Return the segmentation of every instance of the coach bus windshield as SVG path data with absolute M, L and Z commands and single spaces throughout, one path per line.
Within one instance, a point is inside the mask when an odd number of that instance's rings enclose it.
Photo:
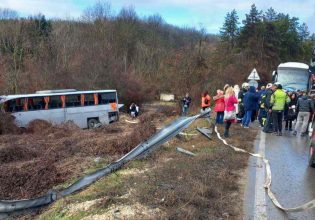
M 290 91 L 302 90 L 306 90 L 308 89 L 309 81 L 309 71 L 305 69 L 289 68 L 278 68 L 277 75 L 277 82 L 278 82 L 282 85 L 285 90 Z

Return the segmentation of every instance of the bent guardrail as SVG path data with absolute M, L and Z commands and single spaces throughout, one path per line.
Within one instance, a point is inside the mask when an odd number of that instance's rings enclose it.
M 169 140 L 174 137 L 185 129 L 193 122 L 198 118 L 208 114 L 212 111 L 210 110 L 197 115 L 190 117 L 181 117 L 177 119 L 170 124 L 159 131 L 147 140 L 141 143 L 128 153 L 118 160 L 112 163 L 107 166 L 96 171 L 81 178 L 71 185 L 63 190 L 59 192 L 54 191 L 50 190 L 44 195 L 38 198 L 31 199 L 17 200 L 0 200 L 0 214 L 9 214 L 14 212 L 23 210 L 42 206 L 47 205 L 62 197 L 66 196 L 85 188 L 93 183 L 99 179 L 107 175 L 120 168 L 125 164 L 133 159 L 143 155 L 151 152 L 161 145 Z

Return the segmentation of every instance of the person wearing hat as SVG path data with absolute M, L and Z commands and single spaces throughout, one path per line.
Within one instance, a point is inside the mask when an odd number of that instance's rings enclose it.
M 271 113 L 272 111 L 273 124 L 274 132 L 275 132 L 277 136 L 282 136 L 282 127 L 283 115 L 285 107 L 285 105 L 290 103 L 291 100 L 290 99 L 288 95 L 283 91 L 282 86 L 281 84 L 275 84 L 274 86 L 277 88 L 275 92 L 272 95 L 270 101 L 272 108 Z
M 271 110 L 270 100 L 272 95 L 276 89 L 276 88 L 272 83 L 268 83 L 266 86 L 266 90 L 265 94 L 262 98 L 260 102 L 260 105 L 265 108 L 266 116 L 266 118 L 262 118 L 263 126 L 264 124 L 263 132 L 267 133 L 271 133 L 273 132 L 272 119 L 272 115 L 270 110 Z

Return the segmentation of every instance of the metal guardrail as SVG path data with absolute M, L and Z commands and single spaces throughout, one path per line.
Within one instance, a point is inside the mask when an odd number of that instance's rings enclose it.
M 99 179 L 107 175 L 120 168 L 125 164 L 130 161 L 136 158 L 147 154 L 151 152 L 181 132 L 197 119 L 197 118 L 202 117 L 210 113 L 211 109 L 198 115 L 190 117 L 181 117 L 177 119 L 170 124 L 159 131 L 147 140 L 141 143 L 128 153 L 118 160 L 112 163 L 107 166 L 96 171 L 81 178 L 71 185 L 63 190 L 59 192 L 51 190 L 47 192 L 44 196 L 32 199 L 16 200 L 0 200 L 0 217 L 5 215 L 9 215 L 22 210 L 30 209 L 47 205 L 52 203 L 58 199 L 76 192 L 90 185 Z

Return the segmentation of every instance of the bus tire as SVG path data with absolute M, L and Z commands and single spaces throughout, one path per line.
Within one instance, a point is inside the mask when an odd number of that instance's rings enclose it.
M 95 118 L 92 118 L 88 119 L 88 128 L 91 129 L 96 128 L 99 123 L 99 120 Z

